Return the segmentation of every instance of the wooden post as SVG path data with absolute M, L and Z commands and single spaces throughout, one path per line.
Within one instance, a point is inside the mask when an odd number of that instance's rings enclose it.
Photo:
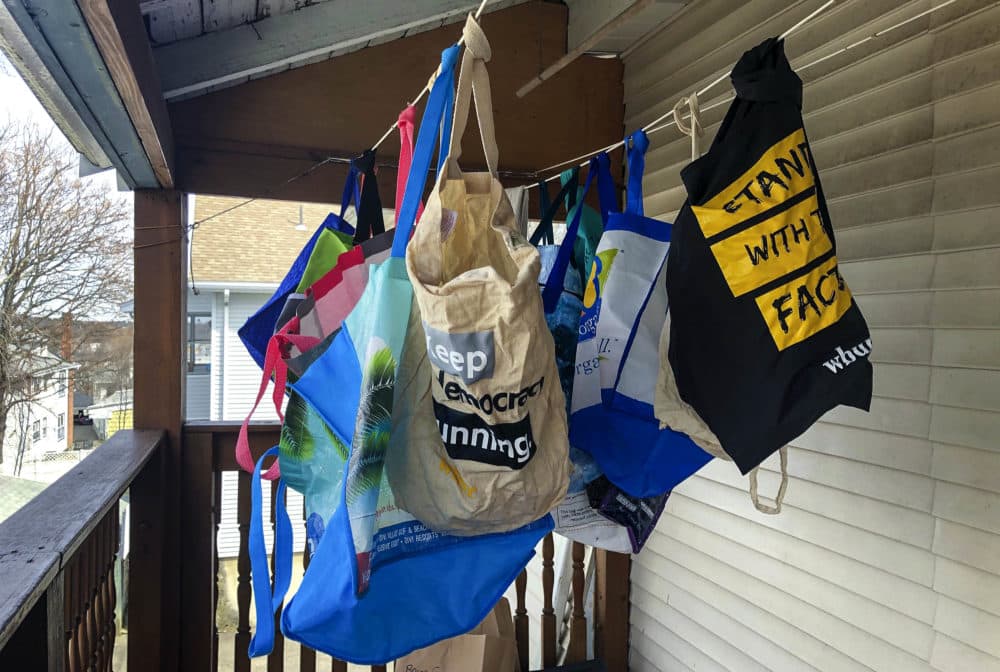
M 630 555 L 595 549 L 596 559 L 595 586 L 595 655 L 604 662 L 609 672 L 628 672 L 629 636 L 629 608 L 630 564 L 631 560 Z
M 182 482 L 183 495 L 181 503 L 183 553 L 181 567 L 181 612 L 183 616 L 181 625 L 180 670 L 213 672 L 215 638 L 216 570 L 215 477 L 213 461 L 213 434 L 202 433 L 185 433 L 182 457 Z
M 179 668 L 181 610 L 181 550 L 180 521 L 181 434 L 184 404 L 183 350 L 185 346 L 186 292 L 186 223 L 184 194 L 169 190 L 138 190 L 134 196 L 135 223 L 134 394 L 134 424 L 137 429 L 165 429 L 166 438 L 157 459 L 151 460 L 130 489 L 132 543 L 130 565 L 128 668 L 145 672 L 176 672 Z

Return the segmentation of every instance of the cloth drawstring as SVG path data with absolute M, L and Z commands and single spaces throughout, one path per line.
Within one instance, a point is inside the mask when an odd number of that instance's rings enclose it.
M 689 96 L 683 97 L 673 107 L 673 115 L 675 123 L 679 131 L 691 138 L 691 160 L 693 161 L 700 157 L 700 138 L 704 136 L 704 130 L 701 122 L 700 109 L 697 93 L 693 93 Z M 686 107 L 689 114 L 688 120 L 690 124 L 686 123 L 682 116 L 682 110 Z
M 756 509 L 762 513 L 770 515 L 780 514 L 788 483 L 787 460 L 787 446 L 783 446 L 779 451 L 781 475 L 781 481 L 776 495 L 774 499 L 775 504 L 772 506 L 762 503 L 758 493 L 758 475 L 759 467 L 754 468 L 749 475 L 749 491 L 751 499 Z

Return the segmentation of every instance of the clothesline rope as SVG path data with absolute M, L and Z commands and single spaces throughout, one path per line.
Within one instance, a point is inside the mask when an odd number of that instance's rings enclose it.
M 946 0 L 940 4 L 922 11 L 917 14 L 847 45 L 829 54 L 796 68 L 796 72 L 801 72 L 900 28 L 957 2 L 957 0 Z M 619 141 L 608 146 L 541 170 L 541 174 L 583 161 L 580 166 L 586 166 L 589 158 L 602 152 L 611 151 L 624 145 L 624 141 Z M 673 109 L 642 127 L 649 135 L 676 126 L 675 120 L 670 120 L 660 124 L 660 122 L 673 115 Z M 831 6 L 837 0 L 829 0 L 825 4 L 783 33 L 780 39 L 784 39 Z M 730 96 L 700 108 L 702 113 L 732 102 L 735 97 Z M 729 76 L 729 72 L 715 80 L 696 93 L 699 97 Z M 558 179 L 560 173 L 556 173 L 540 181 L 548 182 Z M 527 185 L 529 189 L 535 187 L 537 184 Z

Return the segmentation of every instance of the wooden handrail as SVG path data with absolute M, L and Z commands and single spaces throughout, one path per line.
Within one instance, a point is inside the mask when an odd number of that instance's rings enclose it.
M 138 431 L 122 430 L 0 525 L 0 652 L 2 650 L 79 549 L 117 504 L 121 496 L 155 453 L 164 439 L 164 432 L 151 430 Z

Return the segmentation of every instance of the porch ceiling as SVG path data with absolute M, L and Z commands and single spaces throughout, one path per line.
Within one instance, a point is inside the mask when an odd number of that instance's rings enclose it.
M 368 0 L 361 2 L 355 0 L 148 0 L 140 4 L 166 100 L 193 96 L 315 62 L 459 21 L 478 6 L 479 0 Z M 526 0 L 493 0 L 485 10 L 491 12 L 521 3 Z

